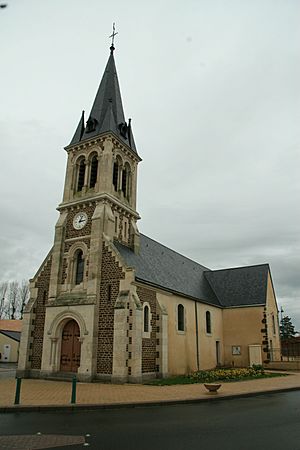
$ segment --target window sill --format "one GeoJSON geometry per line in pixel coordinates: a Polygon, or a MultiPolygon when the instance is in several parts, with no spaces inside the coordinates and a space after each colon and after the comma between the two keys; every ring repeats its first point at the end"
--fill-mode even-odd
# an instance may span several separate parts
{"type": "Polygon", "coordinates": [[[151,338],[151,331],[147,332],[143,332],[142,334],[142,338],[149,339],[151,338]]]}

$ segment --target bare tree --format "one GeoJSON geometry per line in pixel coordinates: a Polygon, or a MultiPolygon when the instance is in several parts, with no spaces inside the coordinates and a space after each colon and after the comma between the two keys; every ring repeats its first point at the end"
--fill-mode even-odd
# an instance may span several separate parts
{"type": "Polygon", "coordinates": [[[9,319],[15,319],[17,318],[17,314],[19,307],[20,300],[19,299],[19,283],[16,281],[11,281],[9,284],[9,297],[8,295],[9,301],[9,319]]]}
{"type": "Polygon", "coordinates": [[[20,312],[19,310],[20,315],[20,319],[24,318],[23,317],[24,308],[29,299],[29,284],[27,280],[22,280],[22,281],[19,287],[20,308],[20,312]]]}
{"type": "Polygon", "coordinates": [[[6,303],[7,299],[8,286],[8,282],[1,282],[0,285],[0,319],[4,316],[6,303]]]}
{"type": "Polygon", "coordinates": [[[0,318],[5,319],[22,319],[24,310],[26,304],[29,299],[29,284],[26,280],[22,280],[21,284],[17,281],[3,282],[0,283],[0,318]]]}

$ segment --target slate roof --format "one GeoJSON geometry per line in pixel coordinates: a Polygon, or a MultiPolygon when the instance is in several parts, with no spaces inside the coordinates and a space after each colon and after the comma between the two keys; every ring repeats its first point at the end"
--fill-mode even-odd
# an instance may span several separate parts
{"type": "Polygon", "coordinates": [[[221,306],[228,307],[265,304],[266,300],[267,280],[269,269],[269,264],[261,264],[263,265],[250,266],[218,270],[210,271],[205,273],[205,276],[220,302],[221,306]]]}
{"type": "Polygon", "coordinates": [[[84,140],[89,139],[105,132],[112,132],[136,153],[137,152],[131,126],[130,122],[126,124],[123,108],[119,83],[113,53],[114,48],[111,46],[111,52],[103,75],[94,101],[86,127],[84,128],[83,116],[80,120],[74,135],[71,141],[70,145],[78,143],[84,140]],[[93,123],[92,130],[89,130],[89,122],[93,123]]]}
{"type": "Polygon", "coordinates": [[[128,266],[135,268],[137,281],[141,281],[180,294],[218,306],[219,302],[203,275],[207,268],[176,252],[144,235],[140,234],[140,249],[139,254],[135,254],[131,249],[117,242],[113,243],[128,266]]]}
{"type": "Polygon", "coordinates": [[[21,332],[13,331],[5,331],[1,330],[0,333],[1,334],[2,334],[18,342],[20,342],[21,336],[21,332]]]}
{"type": "Polygon", "coordinates": [[[136,280],[206,303],[221,307],[230,307],[265,304],[266,300],[267,277],[269,269],[268,264],[218,270],[211,270],[142,234],[140,234],[140,250],[138,255],[129,248],[116,241],[114,244],[127,266],[135,269],[136,280]]]}

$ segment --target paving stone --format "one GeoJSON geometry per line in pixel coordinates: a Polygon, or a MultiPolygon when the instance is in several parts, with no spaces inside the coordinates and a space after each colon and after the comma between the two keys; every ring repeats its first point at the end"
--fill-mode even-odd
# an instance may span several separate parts
{"type": "Polygon", "coordinates": [[[8,436],[0,436],[0,449],[7,450],[34,450],[52,448],[64,446],[69,446],[81,444],[85,444],[85,438],[82,436],[54,435],[10,435],[8,436]]]}
{"type": "MultiPolygon", "coordinates": [[[[178,385],[166,386],[157,386],[134,384],[117,385],[106,383],[77,383],[77,404],[100,404],[133,403],[157,402],[191,400],[201,399],[207,398],[208,394],[203,384],[178,385]]],[[[72,386],[70,382],[29,379],[23,379],[21,388],[20,405],[29,406],[58,405],[70,405],[71,397],[71,390],[72,386]]],[[[242,395],[288,389],[300,389],[300,372],[286,376],[237,382],[223,383],[218,393],[218,397],[226,397],[236,395],[242,395]]],[[[16,381],[12,379],[0,379],[0,407],[8,407],[13,406],[14,402],[16,381]]]]}

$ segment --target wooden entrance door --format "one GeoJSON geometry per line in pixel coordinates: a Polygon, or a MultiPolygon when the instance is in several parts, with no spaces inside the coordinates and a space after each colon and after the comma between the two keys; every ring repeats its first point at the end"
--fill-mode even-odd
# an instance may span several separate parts
{"type": "Polygon", "coordinates": [[[81,345],[79,341],[80,333],[78,323],[74,320],[69,320],[65,325],[63,329],[62,336],[61,353],[60,370],[64,372],[77,372],[78,368],[80,364],[80,359],[81,345]]]}

